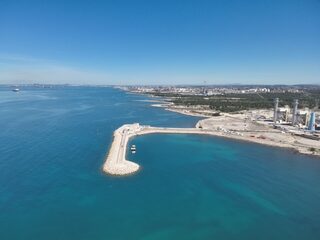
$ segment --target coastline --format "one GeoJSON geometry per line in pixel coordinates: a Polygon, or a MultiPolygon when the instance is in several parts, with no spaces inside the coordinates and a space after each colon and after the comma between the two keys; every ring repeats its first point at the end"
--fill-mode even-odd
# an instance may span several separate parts
{"type": "MultiPolygon", "coordinates": [[[[252,119],[253,111],[247,111],[243,113],[232,114],[224,113],[218,116],[213,116],[214,112],[209,110],[186,109],[186,107],[176,107],[173,103],[157,99],[158,100],[143,100],[146,102],[154,103],[150,106],[163,108],[166,110],[190,116],[199,117],[203,118],[196,123],[195,128],[169,128],[146,126],[139,125],[139,123],[130,124],[126,124],[114,131],[114,138],[103,166],[103,171],[111,175],[125,175],[132,174],[138,171],[140,167],[139,165],[126,159],[126,152],[129,139],[135,136],[157,133],[172,134],[195,134],[208,135],[266,145],[265,146],[286,148],[294,151],[298,153],[320,157],[320,141],[308,139],[290,132],[285,132],[280,129],[274,129],[267,121],[261,122],[252,119]]],[[[268,110],[256,110],[258,114],[268,110]]]]}
{"type": "Polygon", "coordinates": [[[204,114],[202,109],[201,112],[196,110],[186,109],[184,106],[178,107],[171,102],[171,98],[167,98],[155,96],[151,94],[147,94],[131,91],[121,89],[127,93],[146,96],[154,99],[152,99],[138,100],[140,101],[152,103],[153,104],[149,104],[153,107],[162,108],[168,111],[179,113],[184,115],[197,117],[206,118],[211,117],[214,112],[210,111],[207,111],[207,114],[204,114]]]}
{"type": "MultiPolygon", "coordinates": [[[[208,130],[224,130],[225,134],[221,134],[217,133],[212,135],[216,136],[225,137],[231,139],[235,139],[243,141],[252,142],[266,145],[276,147],[287,148],[301,154],[304,154],[313,156],[320,157],[320,141],[316,141],[312,143],[309,141],[300,137],[296,137],[291,141],[287,139],[292,137],[292,133],[285,132],[285,133],[281,130],[275,130],[270,128],[270,125],[263,123],[259,122],[255,122],[255,124],[265,125],[264,131],[272,132],[280,135],[284,134],[288,136],[284,139],[278,142],[273,139],[268,139],[271,141],[263,141],[265,136],[252,136],[251,134],[259,133],[260,132],[251,131],[247,129],[248,121],[246,118],[250,119],[251,116],[254,111],[242,111],[242,113],[233,114],[227,113],[221,113],[221,115],[213,117],[215,111],[205,110],[199,110],[189,109],[185,106],[177,106],[170,102],[163,101],[162,103],[158,104],[152,104],[151,106],[164,108],[165,110],[189,116],[199,117],[204,118],[196,123],[196,128],[203,127],[208,130]],[[232,123],[231,125],[230,123],[236,119],[242,121],[241,123],[244,127],[245,131],[239,129],[239,127],[235,129],[232,123]],[[210,119],[221,119],[221,124],[206,124],[206,122],[210,122],[210,119]],[[246,137],[239,137],[242,133],[240,132],[245,132],[251,135],[246,137]],[[229,130],[223,128],[229,123],[229,130]],[[316,151],[310,151],[313,147],[316,151]],[[231,133],[240,133],[239,135],[231,133]]],[[[262,113],[268,115],[268,110],[264,109],[259,110],[254,110],[260,114],[262,113]]],[[[263,135],[271,135],[267,133],[263,135]]]]}
{"type": "Polygon", "coordinates": [[[205,114],[202,112],[197,112],[194,110],[188,110],[183,107],[179,108],[177,107],[173,107],[174,105],[173,103],[167,102],[162,102],[158,101],[160,102],[156,104],[151,104],[152,107],[164,108],[167,111],[169,111],[182,114],[184,115],[198,117],[207,118],[211,117],[209,112],[207,113],[209,114],[205,114]]]}

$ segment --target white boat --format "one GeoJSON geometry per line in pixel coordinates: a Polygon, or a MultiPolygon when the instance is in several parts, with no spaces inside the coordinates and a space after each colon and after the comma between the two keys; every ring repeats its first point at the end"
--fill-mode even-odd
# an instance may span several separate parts
{"type": "Polygon", "coordinates": [[[134,145],[132,145],[130,149],[132,150],[130,151],[136,151],[136,146],[134,145]]]}
{"type": "Polygon", "coordinates": [[[11,90],[14,92],[19,92],[21,90],[19,88],[15,88],[11,90]]]}

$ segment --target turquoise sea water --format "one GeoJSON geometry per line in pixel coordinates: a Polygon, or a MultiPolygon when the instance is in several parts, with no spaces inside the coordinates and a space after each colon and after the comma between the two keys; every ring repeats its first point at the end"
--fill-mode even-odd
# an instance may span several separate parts
{"type": "Polygon", "coordinates": [[[133,176],[123,177],[106,176],[100,169],[112,140],[112,132],[122,124],[137,122],[159,126],[192,127],[198,119],[150,107],[143,96],[133,95],[109,88],[72,87],[48,89],[26,88],[19,93],[14,93],[2,86],[0,94],[0,239],[46,239],[50,240],[69,239],[204,239],[320,239],[320,159],[297,154],[287,150],[213,137],[194,135],[147,135],[135,138],[130,141],[138,146],[135,156],[128,152],[128,158],[142,165],[142,170],[133,176]]]}

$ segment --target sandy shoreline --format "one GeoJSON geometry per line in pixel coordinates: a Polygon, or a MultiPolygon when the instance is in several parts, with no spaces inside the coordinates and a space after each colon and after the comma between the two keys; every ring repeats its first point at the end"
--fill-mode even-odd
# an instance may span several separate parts
{"type": "Polygon", "coordinates": [[[172,103],[163,102],[162,104],[157,104],[157,107],[161,107],[168,111],[179,113],[185,115],[204,118],[198,122],[196,126],[197,128],[201,127],[207,130],[213,130],[215,136],[219,136],[251,142],[253,142],[270,146],[281,147],[292,149],[297,152],[310,155],[320,156],[320,141],[311,140],[293,135],[292,133],[284,132],[280,130],[275,130],[269,125],[264,122],[263,123],[258,121],[254,122],[252,120],[252,114],[261,115],[266,115],[270,114],[270,110],[266,109],[258,110],[244,111],[241,113],[236,114],[220,113],[222,115],[213,117],[212,115],[217,112],[209,110],[191,109],[185,106],[176,106],[172,103]],[[260,130],[263,134],[259,136],[259,130],[257,131],[255,126],[250,128],[249,125],[253,126],[252,122],[256,125],[260,125],[260,130]],[[311,147],[317,150],[315,151],[310,151],[311,147]],[[219,131],[224,131],[224,133],[219,133],[219,131]],[[218,129],[218,133],[214,131],[218,129]],[[240,137],[240,139],[238,135],[244,135],[240,137]]]}
{"type": "Polygon", "coordinates": [[[152,104],[151,106],[155,107],[164,108],[165,110],[173,112],[178,113],[185,115],[197,117],[210,117],[210,116],[201,112],[197,112],[194,110],[187,110],[182,107],[183,108],[174,107],[174,104],[169,102],[160,102],[156,104],[152,104]]]}

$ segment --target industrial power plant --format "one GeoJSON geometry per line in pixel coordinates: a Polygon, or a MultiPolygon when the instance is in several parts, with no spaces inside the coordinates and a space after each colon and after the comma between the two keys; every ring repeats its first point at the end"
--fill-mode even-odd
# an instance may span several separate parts
{"type": "Polygon", "coordinates": [[[279,107],[279,98],[275,98],[274,101],[274,112],[273,119],[274,125],[275,127],[280,126],[287,126],[291,125],[297,129],[311,131],[309,132],[313,132],[318,131],[320,126],[316,124],[316,114],[314,111],[307,109],[299,109],[299,100],[295,99],[292,104],[292,109],[288,106],[283,107],[279,107]]]}

